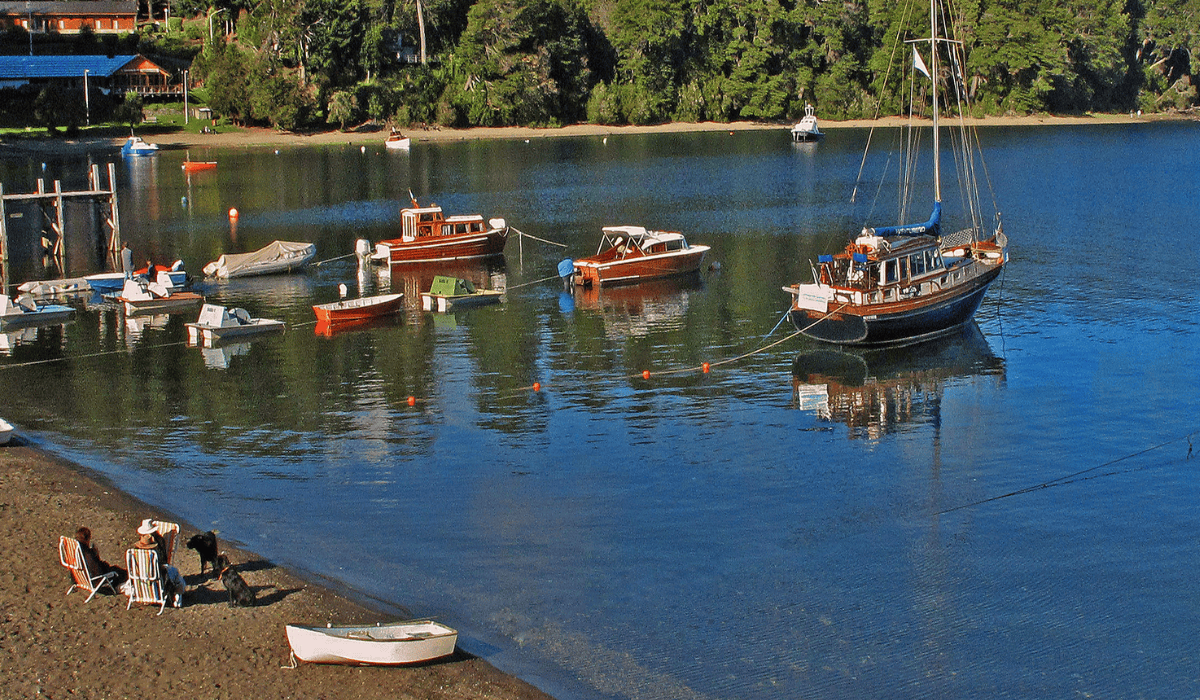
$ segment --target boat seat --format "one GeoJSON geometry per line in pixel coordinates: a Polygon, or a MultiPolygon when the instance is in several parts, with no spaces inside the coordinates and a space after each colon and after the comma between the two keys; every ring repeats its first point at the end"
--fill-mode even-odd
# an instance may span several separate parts
{"type": "Polygon", "coordinates": [[[251,318],[249,314],[245,309],[239,308],[235,308],[232,313],[234,317],[240,324],[247,325],[251,323],[251,318]]]}

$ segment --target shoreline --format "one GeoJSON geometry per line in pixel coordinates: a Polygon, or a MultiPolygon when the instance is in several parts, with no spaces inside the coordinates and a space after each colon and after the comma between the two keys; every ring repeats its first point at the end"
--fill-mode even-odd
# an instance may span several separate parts
{"type": "Polygon", "coordinates": [[[219,698],[277,697],[379,700],[438,697],[508,700],[553,700],[546,693],[457,648],[451,657],[419,666],[382,667],[305,664],[289,669],[290,651],[283,625],[291,621],[310,624],[372,622],[395,618],[223,541],[221,545],[259,598],[256,607],[231,608],[221,583],[199,572],[199,557],[184,544],[198,529],[115,488],[103,475],[64,460],[16,436],[0,453],[0,532],[5,573],[0,576],[0,633],[6,641],[0,648],[0,667],[11,697],[196,697],[219,698]],[[126,596],[98,594],[89,603],[79,590],[64,596],[71,579],[57,557],[57,535],[71,536],[79,525],[89,526],[102,559],[123,566],[124,550],[134,544],[136,526],[146,517],[179,522],[181,529],[173,559],[189,586],[182,609],[167,608],[160,617],[156,606],[136,605],[126,611],[126,596]]]}
{"type": "MultiPolygon", "coordinates": [[[[586,124],[541,128],[530,127],[414,128],[405,131],[417,144],[485,140],[501,140],[576,137],[603,137],[629,135],[714,132],[789,131],[792,125],[760,122],[700,123],[673,122],[666,124],[643,126],[613,126],[586,124]]],[[[220,148],[239,147],[258,148],[342,145],[382,146],[387,130],[382,126],[368,124],[346,131],[327,131],[308,134],[277,131],[269,128],[249,127],[209,134],[182,132],[155,133],[152,125],[141,129],[141,134],[146,140],[172,149],[213,147],[220,148]]],[[[1170,121],[1195,121],[1195,116],[1183,114],[1128,115],[1118,114],[1093,114],[1078,116],[1043,115],[967,118],[964,123],[973,127],[1007,127],[1097,125],[1115,125],[1170,121]]],[[[0,156],[5,150],[43,154],[68,154],[119,147],[127,139],[125,135],[98,135],[73,139],[44,136],[22,137],[0,140],[0,156]]],[[[908,119],[901,117],[885,117],[873,120],[818,121],[823,132],[851,128],[892,127],[907,125],[908,119]]]]}

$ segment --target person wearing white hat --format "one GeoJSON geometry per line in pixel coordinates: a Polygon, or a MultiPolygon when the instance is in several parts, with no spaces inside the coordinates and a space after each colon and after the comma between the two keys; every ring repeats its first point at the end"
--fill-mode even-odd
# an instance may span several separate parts
{"type": "Polygon", "coordinates": [[[166,544],[157,527],[150,518],[143,520],[137,531],[139,539],[134,546],[139,549],[157,551],[160,564],[160,571],[166,585],[164,593],[167,597],[168,603],[177,608],[182,607],[182,598],[186,590],[186,583],[177,568],[167,564],[166,544]]]}

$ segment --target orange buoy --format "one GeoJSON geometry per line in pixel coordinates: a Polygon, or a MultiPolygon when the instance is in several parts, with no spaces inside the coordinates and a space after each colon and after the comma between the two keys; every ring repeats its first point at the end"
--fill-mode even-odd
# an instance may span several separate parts
{"type": "Polygon", "coordinates": [[[539,382],[535,382],[532,386],[533,391],[535,392],[539,392],[541,387],[541,385],[539,382]]]}
{"type": "Polygon", "coordinates": [[[416,400],[414,396],[409,396],[407,400],[408,405],[411,406],[415,406],[416,400]]]}
{"type": "Polygon", "coordinates": [[[650,379],[650,374],[649,370],[644,370],[642,373],[642,378],[646,380],[650,379]]]}
{"type": "Polygon", "coordinates": [[[239,214],[236,208],[231,208],[228,215],[231,220],[235,220],[238,219],[239,214]]]}
{"type": "Polygon", "coordinates": [[[710,364],[707,362],[703,362],[702,365],[702,372],[705,373],[709,373],[710,369],[710,364]]]}

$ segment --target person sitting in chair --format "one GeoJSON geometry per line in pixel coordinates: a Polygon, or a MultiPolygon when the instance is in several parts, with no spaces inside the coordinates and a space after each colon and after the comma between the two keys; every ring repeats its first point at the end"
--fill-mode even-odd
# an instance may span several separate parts
{"type": "Polygon", "coordinates": [[[182,576],[176,567],[167,564],[167,557],[166,542],[150,519],[144,519],[137,531],[139,539],[134,545],[136,549],[151,550],[156,550],[158,554],[160,573],[164,582],[164,594],[169,604],[177,608],[182,607],[182,598],[186,590],[186,585],[182,576]]]}
{"type": "Polygon", "coordinates": [[[91,542],[91,530],[85,526],[80,526],[75,533],[75,538],[79,543],[83,558],[90,575],[94,576],[105,575],[112,573],[116,574],[112,581],[114,588],[122,586],[128,580],[128,575],[125,569],[111,565],[100,558],[97,548],[91,542]]]}

